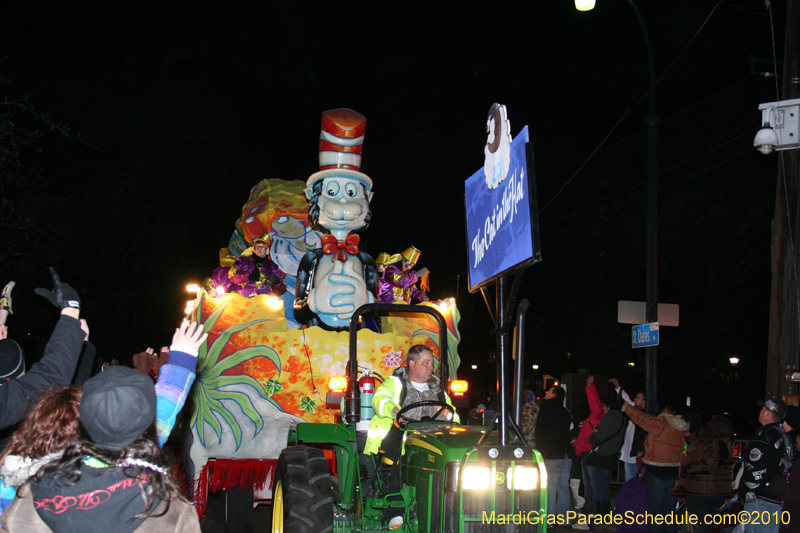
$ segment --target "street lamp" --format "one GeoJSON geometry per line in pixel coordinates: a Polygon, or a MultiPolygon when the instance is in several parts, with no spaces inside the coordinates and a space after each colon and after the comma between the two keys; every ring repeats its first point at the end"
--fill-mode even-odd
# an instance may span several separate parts
{"type": "Polygon", "coordinates": [[[730,356],[729,361],[732,367],[738,365],[739,361],[740,361],[738,357],[731,357],[730,356]]]}
{"type": "MultiPolygon", "coordinates": [[[[656,110],[655,87],[656,83],[652,45],[647,29],[638,6],[633,0],[627,0],[634,11],[644,36],[648,60],[650,90],[649,91],[649,108],[648,113],[644,120],[648,127],[647,132],[648,145],[647,154],[647,217],[646,288],[646,323],[658,323],[658,311],[657,280],[658,274],[657,251],[657,126],[659,120],[656,110]]],[[[657,394],[657,346],[645,347],[646,400],[651,406],[657,394]]],[[[584,11],[594,8],[594,0],[575,0],[576,9],[584,11]]]]}
{"type": "Polygon", "coordinates": [[[768,155],[774,150],[800,149],[800,134],[798,136],[800,120],[800,99],[787,100],[760,104],[758,109],[762,111],[763,128],[758,131],[753,144],[761,153],[768,155]]]}
{"type": "Polygon", "coordinates": [[[532,388],[534,392],[534,395],[536,392],[536,386],[538,378],[538,373],[539,365],[537,364],[533,364],[532,367],[534,371],[534,377],[533,384],[532,388]]]}

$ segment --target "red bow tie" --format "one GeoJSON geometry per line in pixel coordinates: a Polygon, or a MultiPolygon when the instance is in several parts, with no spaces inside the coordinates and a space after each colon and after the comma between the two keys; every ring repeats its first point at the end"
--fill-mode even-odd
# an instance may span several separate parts
{"type": "Polygon", "coordinates": [[[327,255],[335,254],[334,260],[340,260],[338,261],[347,262],[347,254],[354,255],[358,254],[358,245],[360,241],[360,236],[356,234],[351,235],[344,241],[337,240],[335,236],[328,234],[322,235],[322,245],[323,253],[327,255]]]}

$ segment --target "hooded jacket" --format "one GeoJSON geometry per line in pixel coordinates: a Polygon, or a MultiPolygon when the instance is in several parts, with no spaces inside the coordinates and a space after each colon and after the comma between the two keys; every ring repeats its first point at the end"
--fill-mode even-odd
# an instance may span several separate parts
{"type": "Polygon", "coordinates": [[[728,418],[721,416],[715,416],[704,426],[703,433],[693,440],[689,446],[681,466],[680,476],[673,491],[673,495],[708,496],[726,496],[732,494],[733,471],[737,461],[732,454],[733,424],[728,418]]]}
{"type": "Polygon", "coordinates": [[[688,428],[688,424],[682,417],[663,413],[655,417],[647,414],[626,403],[623,407],[623,412],[638,426],[649,433],[645,442],[645,450],[643,462],[652,466],[679,467],[683,456],[683,449],[685,442],[684,434],[688,428]]]}
{"type": "MultiPolygon", "coordinates": [[[[177,416],[184,404],[188,393],[194,380],[197,361],[197,357],[176,349],[170,349],[169,362],[162,367],[155,388],[157,399],[156,425],[159,446],[163,447],[176,421],[177,416]]],[[[10,506],[15,497],[16,489],[22,485],[40,469],[43,465],[60,456],[64,452],[57,452],[38,459],[9,455],[0,466],[0,513],[10,506]]]]}
{"type": "Polygon", "coordinates": [[[145,505],[140,488],[142,477],[130,477],[120,468],[96,469],[84,464],[80,481],[70,486],[66,480],[47,475],[38,483],[27,484],[21,487],[14,502],[1,516],[2,531],[42,533],[46,532],[63,533],[75,531],[113,531],[121,533],[143,533],[169,531],[188,533],[200,533],[200,529],[197,514],[192,505],[182,500],[177,499],[170,501],[168,513],[161,515],[168,505],[163,501],[155,501],[152,513],[145,518],[133,519],[136,515],[144,511],[145,505]]]}
{"type": "Polygon", "coordinates": [[[592,446],[589,442],[589,436],[593,433],[595,428],[599,425],[600,421],[604,414],[602,406],[595,385],[592,384],[585,387],[585,389],[591,413],[587,419],[583,422],[578,436],[575,442],[575,448],[577,456],[581,456],[591,450],[592,446]]]}

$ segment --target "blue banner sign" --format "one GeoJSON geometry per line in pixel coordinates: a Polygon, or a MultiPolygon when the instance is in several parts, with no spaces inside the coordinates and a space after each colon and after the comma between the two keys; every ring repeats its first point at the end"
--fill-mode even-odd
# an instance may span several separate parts
{"type": "Polygon", "coordinates": [[[501,163],[496,163],[492,178],[487,178],[484,168],[493,169],[488,164],[465,181],[465,194],[469,267],[469,288],[472,293],[502,274],[507,273],[520,266],[536,263],[540,260],[538,237],[538,215],[536,209],[536,197],[535,180],[530,176],[527,161],[526,144],[529,140],[528,128],[526,125],[511,143],[506,160],[507,167],[500,170],[501,163]]]}
{"type": "Polygon", "coordinates": [[[659,323],[652,323],[632,327],[632,348],[655,346],[659,344],[659,323]]]}

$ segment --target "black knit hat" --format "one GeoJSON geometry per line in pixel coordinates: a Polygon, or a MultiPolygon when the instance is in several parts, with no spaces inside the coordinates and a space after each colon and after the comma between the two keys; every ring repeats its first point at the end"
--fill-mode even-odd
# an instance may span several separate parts
{"type": "Polygon", "coordinates": [[[21,349],[15,341],[8,338],[0,340],[0,378],[16,379],[25,373],[24,360],[21,349]]]}
{"type": "Polygon", "coordinates": [[[789,405],[784,419],[784,422],[788,424],[793,430],[800,429],[800,408],[793,405],[789,405]]]}
{"type": "Polygon", "coordinates": [[[115,365],[106,367],[104,371],[84,382],[80,411],[81,422],[94,443],[110,449],[119,450],[126,448],[147,430],[154,423],[156,411],[156,396],[153,381],[147,376],[129,367],[115,365]]]}

